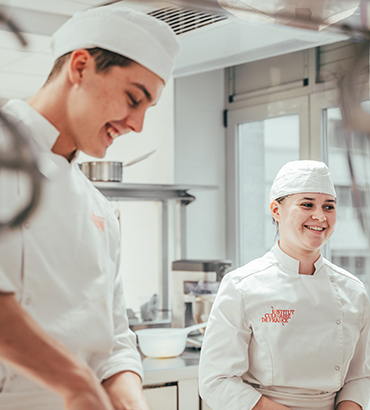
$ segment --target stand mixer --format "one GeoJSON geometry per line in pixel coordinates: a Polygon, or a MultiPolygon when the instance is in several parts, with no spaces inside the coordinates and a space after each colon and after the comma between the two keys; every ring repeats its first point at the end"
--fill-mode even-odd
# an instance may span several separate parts
{"type": "MultiPolygon", "coordinates": [[[[196,324],[202,323],[207,321],[222,278],[232,266],[232,262],[228,260],[177,260],[172,263],[172,327],[187,327],[196,324]]],[[[197,339],[202,339],[202,335],[197,339]]]]}

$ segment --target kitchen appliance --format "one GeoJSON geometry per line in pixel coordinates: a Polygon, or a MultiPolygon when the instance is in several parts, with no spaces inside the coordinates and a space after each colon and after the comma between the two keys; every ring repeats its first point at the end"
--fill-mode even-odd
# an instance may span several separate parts
{"type": "Polygon", "coordinates": [[[172,327],[185,327],[193,325],[195,323],[202,323],[207,321],[210,311],[222,278],[232,266],[232,262],[228,260],[184,260],[173,261],[172,266],[172,327]]]}
{"type": "Polygon", "coordinates": [[[159,358],[166,358],[175,357],[181,355],[185,349],[187,341],[188,334],[206,326],[206,323],[196,325],[185,328],[155,328],[141,329],[136,331],[140,348],[143,354],[150,357],[159,358]]]}

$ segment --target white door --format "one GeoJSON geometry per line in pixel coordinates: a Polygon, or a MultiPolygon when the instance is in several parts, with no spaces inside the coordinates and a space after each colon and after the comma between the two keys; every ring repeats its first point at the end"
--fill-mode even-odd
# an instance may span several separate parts
{"type": "Polygon", "coordinates": [[[275,228],[272,224],[268,198],[268,194],[271,184],[279,169],[288,161],[309,158],[310,154],[309,136],[309,105],[307,96],[303,96],[230,111],[228,117],[227,140],[226,144],[227,158],[227,257],[233,261],[235,266],[240,266],[264,254],[273,245],[275,237],[275,228]]]}

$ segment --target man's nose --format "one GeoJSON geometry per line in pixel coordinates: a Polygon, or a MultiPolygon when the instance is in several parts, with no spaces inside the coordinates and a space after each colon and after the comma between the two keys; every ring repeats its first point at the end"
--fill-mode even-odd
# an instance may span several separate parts
{"type": "Polygon", "coordinates": [[[137,111],[130,113],[130,114],[126,120],[126,124],[132,131],[137,132],[137,133],[142,131],[143,127],[144,119],[145,115],[145,111],[137,110],[137,111]]]}

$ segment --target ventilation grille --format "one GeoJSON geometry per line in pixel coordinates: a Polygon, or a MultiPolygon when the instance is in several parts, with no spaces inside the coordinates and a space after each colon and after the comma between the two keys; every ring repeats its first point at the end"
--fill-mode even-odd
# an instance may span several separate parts
{"type": "Polygon", "coordinates": [[[178,35],[183,34],[218,22],[227,19],[227,17],[223,15],[216,15],[205,12],[198,11],[194,10],[182,9],[170,7],[158,9],[148,13],[148,14],[154,17],[167,23],[174,31],[178,35]]]}

